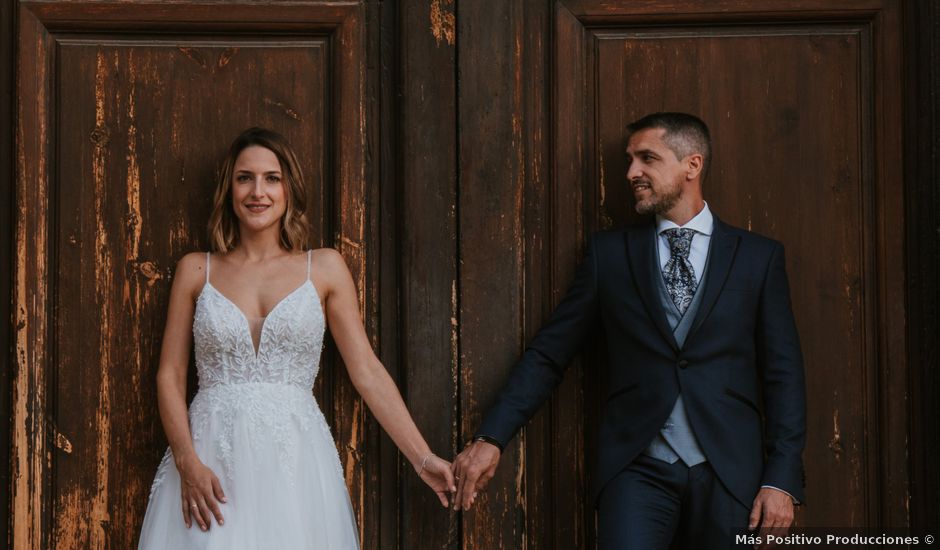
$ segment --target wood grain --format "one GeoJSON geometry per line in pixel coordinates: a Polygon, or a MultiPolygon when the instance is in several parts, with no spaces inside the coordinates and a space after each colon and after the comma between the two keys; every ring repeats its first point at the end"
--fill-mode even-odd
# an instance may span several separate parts
{"type": "MultiPolygon", "coordinates": [[[[173,264],[186,252],[206,249],[205,224],[219,159],[232,136],[251,124],[267,125],[284,133],[299,151],[307,179],[314,244],[339,248],[353,271],[369,336],[433,449],[448,459],[474,431],[520,353],[566,290],[590,232],[639,221],[624,181],[623,128],[646,112],[672,108],[699,113],[712,127],[716,157],[705,195],[721,219],[783,241],[809,381],[808,502],[798,515],[799,525],[934,525],[938,478],[929,458],[937,453],[936,394],[937,224],[937,8],[928,0],[727,0],[705,3],[692,0],[320,1],[237,3],[56,0],[0,3],[0,88],[0,167],[1,181],[0,231],[0,287],[9,288],[9,367],[0,376],[0,409],[12,413],[0,454],[10,465],[0,509],[9,526],[0,548],[134,548],[153,472],[166,444],[154,403],[154,380],[173,264]]],[[[498,473],[471,513],[445,512],[379,428],[350,383],[333,344],[328,344],[314,393],[333,429],[365,548],[593,548],[594,504],[588,501],[605,360],[596,339],[504,455],[498,473]]]]}
{"type": "MultiPolygon", "coordinates": [[[[0,107],[0,188],[0,260],[0,291],[5,297],[0,303],[0,318],[9,321],[13,319],[13,261],[15,206],[13,198],[15,185],[14,158],[14,71],[13,56],[17,24],[15,4],[3,1],[0,5],[0,107]]],[[[13,335],[7,326],[0,333],[0,414],[5,418],[13,418],[11,403],[11,389],[14,370],[13,335]]],[[[11,469],[7,467],[0,469],[0,519],[2,523],[2,533],[0,537],[0,549],[6,550],[11,544],[10,537],[11,469]]],[[[11,465],[11,422],[2,422],[0,426],[0,464],[11,465]]]]}
{"type": "MultiPolygon", "coordinates": [[[[398,220],[401,287],[400,294],[399,328],[403,374],[402,384],[408,407],[433,451],[449,460],[461,444],[458,438],[458,275],[457,252],[457,134],[456,55],[452,31],[446,22],[454,19],[453,1],[405,2],[399,8],[400,47],[399,150],[400,183],[398,220]]],[[[405,461],[401,464],[401,530],[400,547],[459,548],[458,516],[442,509],[436,497],[414,473],[411,465],[405,461]]]]}
{"type": "MultiPolygon", "coordinates": [[[[521,69],[521,46],[512,28],[522,15],[520,3],[510,2],[460,3],[457,31],[458,42],[463,45],[458,60],[460,83],[458,110],[459,144],[458,199],[459,209],[459,321],[461,438],[472,436],[485,409],[492,401],[522,348],[524,228],[521,216],[525,178],[522,124],[524,92],[521,69]],[[474,62],[486,58],[487,63],[474,62]]],[[[470,512],[463,514],[463,537],[465,546],[484,548],[523,548],[526,524],[523,513],[526,507],[524,478],[526,437],[524,432],[504,450],[495,476],[470,512]]]]}
{"type": "Polygon", "coordinates": [[[940,69],[940,10],[935,2],[917,0],[904,3],[904,81],[906,92],[904,100],[905,124],[904,186],[907,221],[904,241],[907,252],[907,292],[910,380],[911,395],[910,412],[911,502],[910,506],[911,524],[924,529],[940,524],[940,502],[934,496],[940,483],[940,474],[932,459],[940,453],[940,424],[934,421],[940,414],[940,402],[934,397],[940,393],[940,377],[937,370],[940,335],[940,288],[937,284],[937,275],[940,271],[940,230],[940,193],[935,182],[940,181],[940,152],[937,147],[940,140],[940,69]]]}
{"type": "MultiPolygon", "coordinates": [[[[586,133],[585,205],[601,228],[639,220],[623,180],[626,169],[623,153],[625,125],[648,112],[675,110],[697,113],[711,126],[716,155],[704,192],[714,212],[728,222],[781,240],[787,247],[792,296],[806,358],[810,414],[807,452],[808,501],[824,503],[798,519],[802,525],[904,525],[905,482],[880,475],[881,463],[899,460],[893,455],[906,445],[896,435],[905,431],[903,414],[877,419],[888,401],[904,400],[906,388],[885,375],[906,368],[895,354],[889,362],[883,352],[903,344],[903,331],[890,329],[904,316],[900,303],[896,249],[887,242],[899,242],[903,216],[897,192],[885,195],[893,179],[882,170],[900,161],[897,75],[879,59],[897,59],[897,35],[872,29],[898,28],[892,6],[842,6],[856,22],[828,21],[833,15],[814,3],[773,5],[797,13],[805,22],[756,27],[741,24],[747,16],[771,22],[772,2],[748,12],[743,5],[727,4],[735,27],[719,27],[712,12],[707,27],[685,26],[684,17],[698,17],[695,7],[675,5],[674,27],[616,29],[655,16],[666,3],[638,4],[637,12],[607,5],[595,9],[576,1],[570,13],[560,15],[556,28],[578,43],[578,29],[566,22],[576,19],[581,25],[580,43],[587,47],[585,80],[577,80],[577,63],[572,61],[559,86],[584,91],[588,121],[597,121],[586,133]],[[837,505],[826,505],[834,493],[846,494],[837,505]],[[885,497],[895,503],[887,509],[879,504],[885,497]]],[[[579,154],[580,144],[569,138],[556,153],[562,159],[579,154]]],[[[559,112],[582,107],[561,91],[559,112]]],[[[899,478],[905,478],[905,467],[898,465],[899,478]]]]}
{"type": "Polygon", "coordinates": [[[15,228],[14,315],[13,319],[15,364],[11,399],[13,418],[11,453],[12,487],[11,495],[12,537],[18,547],[40,549],[48,546],[52,513],[49,498],[50,453],[47,432],[49,425],[45,406],[49,379],[48,361],[51,349],[48,339],[50,318],[49,236],[48,231],[50,173],[50,107],[51,91],[48,77],[51,40],[37,19],[22,9],[19,14],[19,30],[18,57],[37,71],[34,79],[17,79],[16,102],[17,129],[15,146],[16,184],[15,228]]]}

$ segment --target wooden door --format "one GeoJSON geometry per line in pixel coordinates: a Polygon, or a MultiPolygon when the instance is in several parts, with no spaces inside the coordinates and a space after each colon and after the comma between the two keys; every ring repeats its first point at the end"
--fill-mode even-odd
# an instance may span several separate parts
{"type": "MultiPolygon", "coordinates": [[[[365,61],[364,6],[314,1],[273,10],[263,4],[238,6],[133,4],[20,4],[19,14],[17,133],[18,193],[16,297],[18,374],[13,383],[14,435],[13,538],[21,548],[134,548],[157,460],[166,444],[155,408],[155,378],[170,281],[176,261],[187,252],[207,249],[206,227],[216,175],[229,142],[244,128],[260,124],[283,132],[297,149],[310,188],[308,210],[314,228],[313,243],[337,247],[345,255],[360,289],[364,313],[375,311],[375,172],[364,148],[373,131],[362,96],[370,77],[365,61]]],[[[316,392],[336,436],[361,528],[374,531],[378,493],[367,486],[379,462],[362,460],[364,448],[376,449],[376,434],[338,361],[328,352],[316,392]]],[[[375,315],[367,315],[369,332],[375,337],[375,315]]]]}
{"type": "Polygon", "coordinates": [[[557,10],[558,50],[556,86],[569,92],[560,94],[557,153],[563,159],[578,159],[577,139],[587,152],[577,170],[558,173],[558,187],[578,189],[585,218],[583,230],[635,221],[630,191],[624,184],[623,127],[649,111],[685,111],[699,114],[711,128],[715,154],[704,192],[714,213],[727,222],[778,239],[786,246],[793,305],[804,351],[808,397],[808,439],[805,453],[808,506],[800,508],[797,521],[800,526],[905,525],[904,447],[905,415],[881,408],[905,395],[904,379],[886,376],[887,372],[905,372],[903,321],[903,254],[889,243],[902,240],[903,200],[896,167],[900,165],[899,15],[893,2],[768,2],[715,14],[693,2],[676,5],[674,15],[621,8],[596,9],[590,2],[568,2],[557,10]],[[885,464],[902,479],[882,474],[885,464]]]}
{"type": "MultiPolygon", "coordinates": [[[[793,301],[806,361],[809,407],[808,443],[805,453],[808,506],[798,509],[800,526],[907,525],[906,409],[906,364],[903,237],[904,209],[901,167],[900,18],[897,3],[887,1],[607,2],[559,0],[548,11],[542,4],[460,5],[457,21],[460,69],[459,268],[461,433],[470,434],[530,337],[566,289],[588,233],[638,221],[625,181],[624,126],[648,112],[674,110],[697,113],[711,126],[716,154],[704,194],[714,212],[725,221],[784,242],[793,301]]],[[[588,354],[567,376],[552,400],[507,450],[496,479],[479,509],[464,524],[464,541],[483,542],[483,547],[592,547],[594,526],[593,503],[586,501],[603,380],[591,366],[601,359],[588,354]]]]}
{"type": "MultiPolygon", "coordinates": [[[[154,380],[172,268],[183,253],[206,248],[205,228],[218,160],[236,132],[256,123],[281,130],[303,154],[316,244],[340,248],[357,278],[368,333],[433,449],[443,455],[460,451],[527,343],[564,294],[589,232],[637,221],[624,180],[623,127],[638,116],[660,109],[698,113],[712,128],[716,156],[704,194],[721,219],[783,241],[806,363],[809,403],[806,506],[797,519],[804,526],[906,525],[911,503],[907,453],[929,483],[931,441],[919,441],[903,404],[913,394],[920,410],[929,410],[929,391],[908,386],[908,379],[937,380],[908,364],[908,303],[924,294],[915,319],[929,318],[934,288],[905,294],[906,249],[915,244],[902,231],[918,222],[907,218],[901,143],[900,7],[893,0],[625,0],[598,2],[583,0],[376,0],[221,3],[182,2],[21,2],[0,6],[1,28],[16,30],[0,46],[0,90],[14,92],[14,130],[0,138],[0,167],[15,175],[15,204],[9,209],[12,276],[12,375],[0,388],[11,405],[9,532],[15,548],[133,548],[151,480],[165,444],[155,405],[154,380]]],[[[593,548],[594,504],[587,502],[602,384],[592,351],[573,364],[560,387],[504,453],[499,470],[473,511],[459,515],[443,511],[371,419],[330,348],[315,393],[332,425],[365,548],[593,548]]],[[[916,259],[919,271],[931,274],[929,246],[916,259]]],[[[918,216],[935,221],[926,203],[918,216]]],[[[927,483],[920,499],[937,491],[927,483]]]]}

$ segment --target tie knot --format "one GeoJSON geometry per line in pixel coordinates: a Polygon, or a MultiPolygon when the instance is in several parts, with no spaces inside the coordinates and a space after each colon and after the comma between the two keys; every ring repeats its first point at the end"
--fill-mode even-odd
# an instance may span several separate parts
{"type": "Polygon", "coordinates": [[[667,239],[672,257],[677,258],[687,259],[690,252],[691,242],[696,230],[685,228],[672,228],[662,231],[667,239]]]}

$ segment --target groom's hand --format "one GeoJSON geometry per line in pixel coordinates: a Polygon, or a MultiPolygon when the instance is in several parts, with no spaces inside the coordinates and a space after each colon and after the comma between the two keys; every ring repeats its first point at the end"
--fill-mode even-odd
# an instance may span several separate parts
{"type": "Polygon", "coordinates": [[[753,531],[759,527],[761,538],[765,540],[770,532],[777,536],[783,536],[787,533],[794,520],[794,505],[792,497],[787,493],[771,487],[761,487],[753,503],[748,526],[749,530],[753,531]]]}
{"type": "Polygon", "coordinates": [[[474,441],[469,445],[458,455],[453,464],[453,470],[457,484],[457,490],[454,505],[454,510],[469,510],[474,502],[477,492],[484,489],[489,480],[493,477],[501,455],[501,451],[496,445],[483,441],[474,441]]]}

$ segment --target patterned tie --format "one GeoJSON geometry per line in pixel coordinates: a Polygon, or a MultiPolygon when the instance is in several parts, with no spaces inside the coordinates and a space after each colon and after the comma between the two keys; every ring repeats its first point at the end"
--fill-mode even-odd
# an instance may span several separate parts
{"type": "Polygon", "coordinates": [[[671,256],[664,268],[663,275],[667,291],[681,314],[684,314],[691,303],[697,285],[693,267],[688,258],[692,240],[696,230],[688,229],[671,228],[663,231],[669,245],[671,256]]]}

